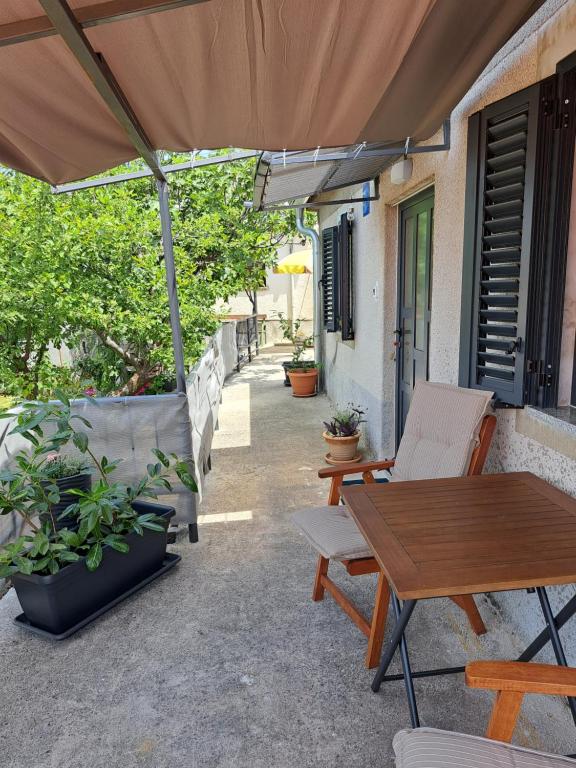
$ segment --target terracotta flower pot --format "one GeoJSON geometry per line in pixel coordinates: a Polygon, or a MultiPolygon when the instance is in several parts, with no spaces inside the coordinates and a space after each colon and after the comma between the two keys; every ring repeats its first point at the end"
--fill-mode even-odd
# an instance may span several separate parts
{"type": "Polygon", "coordinates": [[[358,455],[358,443],[361,436],[360,432],[356,432],[353,436],[334,436],[325,431],[322,435],[329,447],[329,456],[332,461],[336,463],[353,461],[358,455]]]}
{"type": "Polygon", "coordinates": [[[318,370],[315,368],[303,368],[288,370],[288,374],[292,388],[292,395],[295,397],[310,397],[316,395],[316,391],[318,376],[318,370]]]}

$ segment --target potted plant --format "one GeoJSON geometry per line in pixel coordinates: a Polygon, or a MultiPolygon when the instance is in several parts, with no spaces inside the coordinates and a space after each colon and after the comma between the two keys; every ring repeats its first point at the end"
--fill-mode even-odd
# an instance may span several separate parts
{"type": "Polygon", "coordinates": [[[314,361],[301,360],[307,349],[313,348],[314,336],[306,336],[302,330],[303,319],[299,318],[291,322],[282,312],[278,312],[277,315],[284,339],[290,342],[294,348],[291,361],[284,361],[282,365],[284,369],[285,377],[284,382],[285,386],[291,386],[291,381],[289,375],[290,370],[296,369],[301,370],[315,367],[314,361]]]}
{"type": "Polygon", "coordinates": [[[360,424],[365,422],[364,416],[366,412],[359,407],[349,404],[347,408],[337,411],[329,421],[323,422],[325,429],[323,436],[329,447],[329,452],[326,456],[326,461],[332,464],[360,461],[361,455],[358,451],[358,443],[361,436],[359,429],[360,424]]]}
{"type": "Polygon", "coordinates": [[[45,479],[41,481],[46,488],[51,485],[56,485],[59,492],[59,500],[55,502],[49,502],[49,511],[40,513],[40,519],[42,523],[53,518],[56,528],[73,528],[77,521],[73,516],[67,514],[67,509],[77,502],[77,496],[72,492],[76,490],[85,491],[90,490],[92,478],[88,463],[82,458],[53,454],[47,456],[42,469],[45,479]]]}
{"type": "Polygon", "coordinates": [[[292,397],[314,397],[317,393],[317,385],[318,381],[319,365],[312,362],[304,367],[294,367],[289,370],[288,374],[292,388],[292,397]]]}
{"type": "Polygon", "coordinates": [[[315,362],[302,359],[306,351],[313,347],[313,336],[306,336],[301,329],[303,320],[298,318],[292,322],[285,317],[283,313],[278,313],[279,322],[283,332],[283,337],[292,343],[294,350],[292,356],[292,360],[283,362],[285,376],[292,388],[294,397],[308,397],[315,396],[317,392],[317,386],[319,366],[315,362]]]}
{"type": "MultiPolygon", "coordinates": [[[[16,513],[24,520],[25,528],[22,536],[0,548],[0,578],[10,578],[25,614],[17,619],[23,626],[59,639],[69,635],[161,572],[166,554],[168,520],[176,513],[173,508],[142,500],[156,497],[158,488],[171,489],[168,477],[173,470],[186,487],[195,492],[196,485],[187,463],[174,455],[168,457],[156,448],[154,452],[157,462],[148,464],[144,478],[130,486],[114,481],[113,475],[120,461],[95,456],[90,449],[88,434],[84,428],[91,429],[90,422],[71,412],[70,402],[61,394],[59,403],[27,403],[22,406],[12,431],[29,441],[31,448],[16,455],[15,468],[0,473],[0,514],[16,513]],[[61,528],[51,509],[61,501],[60,489],[52,475],[54,454],[72,443],[97,475],[90,488],[66,490],[75,497],[75,502],[66,508],[66,517],[72,518],[74,526],[61,528]]],[[[0,416],[15,418],[13,413],[0,416]]]]}

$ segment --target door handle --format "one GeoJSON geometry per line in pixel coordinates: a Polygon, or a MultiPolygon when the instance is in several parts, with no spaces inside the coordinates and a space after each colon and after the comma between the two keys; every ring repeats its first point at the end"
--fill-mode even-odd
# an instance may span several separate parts
{"type": "Polygon", "coordinates": [[[506,354],[511,354],[515,352],[516,350],[520,350],[522,339],[521,337],[517,337],[516,339],[512,340],[509,344],[506,349],[506,354]]]}

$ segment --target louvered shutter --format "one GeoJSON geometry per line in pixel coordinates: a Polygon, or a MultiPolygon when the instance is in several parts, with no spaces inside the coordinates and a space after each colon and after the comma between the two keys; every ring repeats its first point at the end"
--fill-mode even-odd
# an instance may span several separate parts
{"type": "Polygon", "coordinates": [[[542,198],[542,189],[535,193],[536,160],[538,144],[541,83],[489,106],[469,119],[469,133],[463,280],[460,385],[494,391],[499,402],[511,405],[523,405],[526,399],[526,363],[535,344],[534,335],[527,339],[528,314],[539,300],[538,261],[542,253],[534,234],[542,222],[537,210],[542,198]]]}
{"type": "Polygon", "coordinates": [[[322,229],[322,285],[323,307],[323,320],[325,331],[334,332],[338,329],[339,305],[339,289],[338,264],[339,226],[322,229]]]}
{"type": "Polygon", "coordinates": [[[339,251],[340,313],[340,319],[341,335],[343,340],[354,340],[354,295],[352,233],[352,222],[348,220],[348,214],[341,214],[339,232],[339,251]]]}

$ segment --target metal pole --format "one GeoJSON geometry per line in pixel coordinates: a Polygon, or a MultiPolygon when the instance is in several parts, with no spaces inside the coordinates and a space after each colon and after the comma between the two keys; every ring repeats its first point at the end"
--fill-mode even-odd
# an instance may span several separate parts
{"type": "Polygon", "coordinates": [[[371,685],[372,689],[376,694],[379,690],[382,682],[391,663],[396,651],[404,637],[404,632],[416,605],[416,600],[406,600],[403,604],[399,618],[397,619],[389,642],[386,650],[382,658],[376,674],[371,685]]]}
{"type": "MultiPolygon", "coordinates": [[[[404,632],[400,639],[400,650],[402,666],[403,670],[405,687],[407,695],[410,713],[412,728],[420,728],[420,723],[412,677],[407,645],[404,632]]],[[[396,621],[400,622],[401,610],[400,602],[392,589],[391,599],[395,615],[396,621]]]]}
{"type": "Polygon", "coordinates": [[[322,268],[319,236],[315,229],[305,226],[303,219],[303,207],[296,208],[296,226],[299,232],[309,238],[312,244],[313,264],[314,295],[313,308],[313,320],[314,354],[315,362],[321,366],[319,371],[318,380],[318,390],[323,392],[325,379],[323,367],[324,359],[324,340],[322,324],[322,268]]]}
{"type": "MultiPolygon", "coordinates": [[[[546,627],[522,654],[518,657],[517,661],[522,662],[526,662],[531,661],[534,656],[550,641],[550,630],[547,625],[546,627]]],[[[558,630],[562,628],[567,621],[576,613],[576,594],[569,601],[554,618],[554,622],[558,630]]]]}
{"type": "MultiPolygon", "coordinates": [[[[540,603],[541,607],[550,636],[550,640],[559,666],[567,667],[568,665],[557,627],[555,622],[555,618],[551,608],[547,593],[545,587],[537,587],[536,590],[540,603]]],[[[576,700],[572,697],[568,697],[568,704],[570,708],[575,725],[576,723],[576,700]]]]}
{"type": "Polygon", "coordinates": [[[165,180],[157,179],[156,184],[158,189],[163,249],[167,283],[169,306],[177,385],[177,391],[186,393],[186,380],[179,306],[173,247],[172,227],[169,206],[169,189],[168,184],[165,180]]]}
{"type": "MultiPolygon", "coordinates": [[[[206,0],[107,0],[107,2],[93,3],[84,7],[75,9],[75,14],[79,24],[84,29],[180,8],[206,2],[206,0]]],[[[58,32],[50,21],[48,17],[38,16],[24,20],[10,23],[0,26],[0,47],[7,46],[51,36],[56,36],[58,32]]]]}
{"type": "Polygon", "coordinates": [[[128,138],[136,150],[145,161],[157,179],[166,180],[151,142],[103,57],[95,51],[73,12],[65,0],[38,0],[55,29],[78,63],[90,79],[109,110],[126,132],[128,138]]]}

